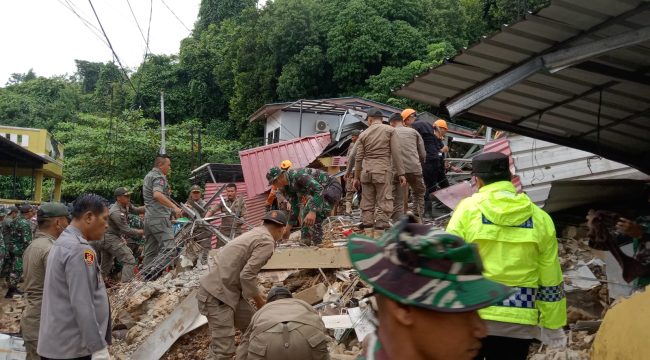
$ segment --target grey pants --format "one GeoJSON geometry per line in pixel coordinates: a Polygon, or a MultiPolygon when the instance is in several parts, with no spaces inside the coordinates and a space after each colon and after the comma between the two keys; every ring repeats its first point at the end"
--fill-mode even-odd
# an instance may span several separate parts
{"type": "Polygon", "coordinates": [[[143,269],[146,269],[145,277],[155,276],[158,272],[163,270],[170,260],[173,255],[171,249],[175,248],[174,237],[170,218],[145,218],[144,230],[145,240],[143,254],[143,269]],[[165,259],[162,258],[162,253],[168,253],[165,259]]]}

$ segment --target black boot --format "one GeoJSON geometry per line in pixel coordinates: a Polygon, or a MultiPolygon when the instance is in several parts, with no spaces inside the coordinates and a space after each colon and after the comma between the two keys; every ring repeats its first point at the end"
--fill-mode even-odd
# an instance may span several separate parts
{"type": "Polygon", "coordinates": [[[15,293],[16,293],[17,289],[16,287],[12,286],[11,285],[8,289],[6,295],[5,293],[5,298],[10,299],[8,298],[12,298],[15,293]]]}

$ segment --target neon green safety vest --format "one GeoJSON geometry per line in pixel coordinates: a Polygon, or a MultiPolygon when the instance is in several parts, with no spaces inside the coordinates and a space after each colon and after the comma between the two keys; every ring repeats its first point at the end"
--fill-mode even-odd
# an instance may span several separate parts
{"type": "Polygon", "coordinates": [[[479,310],[482,319],[511,323],[542,326],[551,329],[561,328],[567,323],[566,300],[563,289],[563,278],[558,257],[558,244],[553,222],[549,215],[535,205],[527,195],[518,193],[510,181],[501,181],[484,186],[470,198],[466,198],[457,205],[446,231],[460,236],[470,243],[477,243],[484,267],[483,274],[487,278],[516,288],[516,293],[498,305],[479,310]]]}

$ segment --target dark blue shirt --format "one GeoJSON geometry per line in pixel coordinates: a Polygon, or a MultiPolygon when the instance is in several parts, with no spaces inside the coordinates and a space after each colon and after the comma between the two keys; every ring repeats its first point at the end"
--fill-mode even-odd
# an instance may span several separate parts
{"type": "Polygon", "coordinates": [[[411,125],[422,137],[426,153],[426,161],[436,160],[442,157],[440,151],[444,146],[444,144],[435,134],[433,126],[429,123],[423,120],[417,120],[411,125]]]}

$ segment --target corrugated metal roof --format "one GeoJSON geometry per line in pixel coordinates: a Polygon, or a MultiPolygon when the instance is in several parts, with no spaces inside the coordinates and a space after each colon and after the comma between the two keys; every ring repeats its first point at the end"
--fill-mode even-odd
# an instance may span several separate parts
{"type": "MultiPolygon", "coordinates": [[[[259,225],[265,213],[265,203],[267,196],[266,194],[253,195],[252,197],[248,194],[246,183],[242,182],[236,182],[238,194],[244,196],[247,213],[244,219],[246,222],[253,226],[259,225]]],[[[214,193],[227,183],[205,183],[204,199],[205,201],[209,200],[214,193]]],[[[218,219],[211,223],[218,226],[222,222],[218,219]]],[[[216,199],[212,202],[211,206],[215,205],[221,201],[216,199]]],[[[216,238],[213,238],[213,247],[216,246],[216,238]]]]}
{"type": "Polygon", "coordinates": [[[280,162],[287,159],[293,162],[293,168],[300,168],[305,167],[316,159],[330,143],[331,138],[329,133],[324,133],[276,143],[239,152],[244,178],[249,194],[255,196],[263,193],[269,189],[266,173],[272,167],[279,166],[280,162]]]}
{"type": "Polygon", "coordinates": [[[508,26],[464,50],[451,60],[420,75],[394,93],[435,106],[454,117],[461,115],[468,119],[490,126],[600,154],[608,158],[634,166],[646,172],[650,172],[650,78],[650,43],[646,40],[650,27],[650,2],[638,0],[553,0],[551,5],[525,17],[522,21],[508,26]],[[605,52],[596,52],[608,47],[600,40],[613,38],[610,43],[630,45],[605,52]],[[557,59],[566,54],[574,54],[573,62],[561,63],[557,59]]]}

